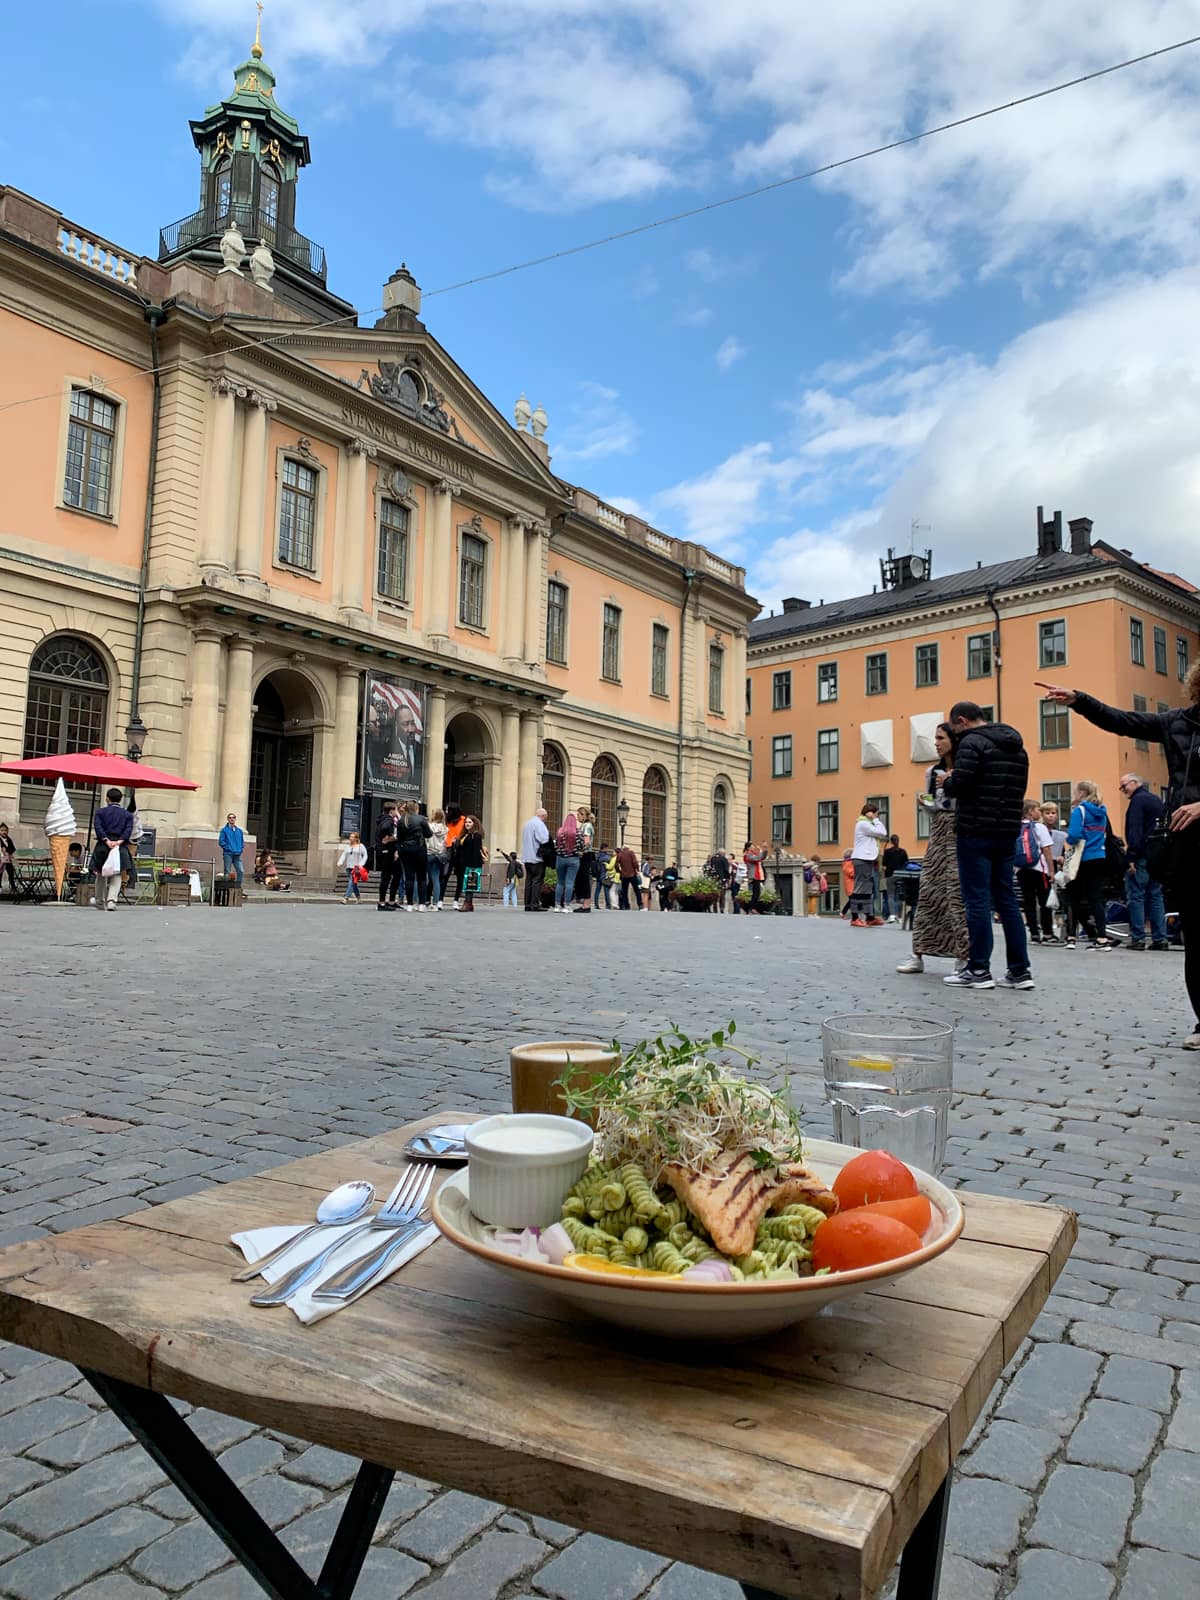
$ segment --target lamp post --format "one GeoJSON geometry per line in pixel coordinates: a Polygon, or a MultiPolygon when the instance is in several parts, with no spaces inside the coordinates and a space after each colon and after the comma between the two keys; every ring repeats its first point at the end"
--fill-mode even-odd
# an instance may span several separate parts
{"type": "Polygon", "coordinates": [[[630,812],[630,808],[627,801],[622,797],[616,808],[616,814],[620,832],[620,844],[623,849],[625,842],[625,834],[630,812]]]}
{"type": "MultiPolygon", "coordinates": [[[[140,762],[148,731],[138,712],[134,710],[125,729],[128,759],[135,763],[140,762]]],[[[129,795],[129,805],[135,804],[136,794],[134,787],[130,784],[129,795]]]]}

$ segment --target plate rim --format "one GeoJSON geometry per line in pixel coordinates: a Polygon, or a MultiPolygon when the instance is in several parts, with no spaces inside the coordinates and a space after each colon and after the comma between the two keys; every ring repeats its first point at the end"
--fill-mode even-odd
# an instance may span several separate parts
{"type": "MultiPolygon", "coordinates": [[[[893,1278],[940,1256],[961,1236],[965,1223],[965,1207],[956,1193],[924,1170],[910,1166],[921,1193],[923,1181],[948,1195],[956,1211],[942,1235],[917,1251],[867,1267],[803,1278],[736,1283],[686,1282],[684,1275],[670,1278],[642,1278],[605,1274],[528,1260],[482,1244],[458,1228],[443,1212],[442,1193],[449,1188],[466,1199],[468,1170],[462,1168],[440,1186],[432,1202],[432,1219],[448,1242],[490,1264],[521,1270],[563,1288],[569,1285],[590,1289],[621,1289],[635,1292],[700,1295],[715,1294],[728,1296],[735,1290],[740,1300],[754,1296],[784,1296],[893,1278]]],[[[820,1152],[847,1152],[850,1157],[863,1152],[828,1141],[806,1140],[806,1162],[814,1159],[820,1164],[820,1152]]]]}

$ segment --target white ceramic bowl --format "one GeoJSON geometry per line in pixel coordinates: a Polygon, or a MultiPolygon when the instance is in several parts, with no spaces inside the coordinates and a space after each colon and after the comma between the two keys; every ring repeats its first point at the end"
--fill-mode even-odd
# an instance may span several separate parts
{"type": "Polygon", "coordinates": [[[594,1140],[593,1130],[578,1120],[546,1113],[513,1113],[489,1117],[466,1127],[465,1139],[470,1189],[470,1211],[478,1221],[506,1229],[548,1226],[560,1218],[563,1198],[586,1170],[594,1140]]]}
{"type": "MultiPolygon", "coordinates": [[[[686,1277],[667,1279],[609,1276],[519,1259],[496,1249],[476,1215],[473,1179],[460,1171],[442,1186],[433,1203],[433,1219],[447,1239],[498,1270],[517,1277],[609,1322],[676,1339],[735,1341],[762,1336],[808,1318],[836,1300],[889,1283],[946,1251],[958,1237],[965,1221],[956,1195],[933,1177],[913,1167],[918,1187],[934,1206],[934,1218],[919,1250],[877,1266],[790,1281],[730,1284],[689,1284],[686,1277]]],[[[830,1142],[811,1140],[805,1144],[806,1163],[828,1184],[857,1150],[830,1142]]],[[[567,1183],[558,1192],[559,1207],[569,1187],[567,1183]]],[[[526,1217],[523,1224],[545,1226],[526,1217]]]]}

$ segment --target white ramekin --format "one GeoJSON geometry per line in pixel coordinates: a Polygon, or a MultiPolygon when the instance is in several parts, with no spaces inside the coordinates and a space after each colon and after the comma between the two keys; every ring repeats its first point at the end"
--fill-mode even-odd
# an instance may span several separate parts
{"type": "Polygon", "coordinates": [[[594,1139],[592,1129],[578,1120],[544,1113],[503,1114],[482,1120],[467,1127],[465,1138],[469,1161],[468,1177],[470,1209],[481,1221],[506,1229],[549,1226],[560,1220],[563,1200],[587,1168],[594,1139]],[[500,1126],[545,1128],[572,1133],[575,1143],[569,1149],[523,1153],[519,1150],[496,1150],[479,1147],[477,1137],[500,1126]]]}

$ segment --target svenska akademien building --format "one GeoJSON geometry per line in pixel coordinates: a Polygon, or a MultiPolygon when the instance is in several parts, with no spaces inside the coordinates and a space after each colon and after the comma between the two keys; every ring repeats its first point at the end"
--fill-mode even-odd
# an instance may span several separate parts
{"type": "MultiPolygon", "coordinates": [[[[418,286],[403,267],[386,283],[384,316],[369,328],[327,287],[325,253],[296,229],[298,175],[309,160],[308,140],[275,100],[275,80],[256,43],[227,96],[190,125],[201,168],[197,211],[162,231],[156,259],[132,255],[16,190],[0,188],[0,450],[7,465],[0,496],[0,748],[8,758],[99,747],[124,751],[130,722],[146,725],[145,760],[199,781],[195,795],[140,794],[160,852],[209,857],[226,811],[237,812],[251,834],[315,874],[332,870],[343,800],[363,793],[364,679],[382,673],[418,686],[425,709],[422,795],[431,810],[452,798],[480,813],[493,846],[514,848],[520,823],[542,799],[556,820],[565,805],[593,804],[605,842],[619,842],[618,804],[628,805],[627,841],[654,856],[697,866],[717,844],[740,848],[748,800],[744,695],[747,626],[757,610],[739,568],[605,505],[551,473],[544,415],[521,400],[510,424],[423,325],[418,286]]],[[[40,842],[47,790],[0,774],[0,811],[24,846],[40,842]]]]}

